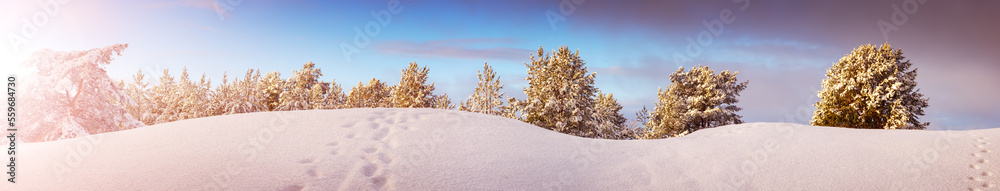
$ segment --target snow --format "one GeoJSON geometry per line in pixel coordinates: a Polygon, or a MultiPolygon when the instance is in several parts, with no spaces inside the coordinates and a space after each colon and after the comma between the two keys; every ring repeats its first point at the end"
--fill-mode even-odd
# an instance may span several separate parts
{"type": "Polygon", "coordinates": [[[49,142],[17,144],[17,184],[0,184],[0,190],[390,190],[784,190],[937,190],[996,189],[1000,180],[996,139],[1000,141],[1000,129],[954,131],[866,130],[808,126],[784,123],[751,123],[700,130],[684,137],[655,140],[604,140],[581,138],[554,132],[507,118],[459,111],[424,109],[342,109],[251,113],[184,120],[134,129],[49,142]]]}

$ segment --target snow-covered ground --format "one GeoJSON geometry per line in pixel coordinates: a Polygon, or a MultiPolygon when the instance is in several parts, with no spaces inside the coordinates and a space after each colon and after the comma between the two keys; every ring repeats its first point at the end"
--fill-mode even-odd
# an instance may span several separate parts
{"type": "Polygon", "coordinates": [[[122,131],[58,141],[18,145],[17,184],[0,184],[0,190],[390,190],[784,190],[938,190],[997,189],[1000,183],[1000,163],[997,159],[1000,129],[955,131],[864,130],[808,126],[783,123],[752,123],[701,130],[684,137],[659,140],[596,140],[565,135],[506,118],[465,112],[425,109],[345,109],[255,113],[192,119],[122,131]]]}

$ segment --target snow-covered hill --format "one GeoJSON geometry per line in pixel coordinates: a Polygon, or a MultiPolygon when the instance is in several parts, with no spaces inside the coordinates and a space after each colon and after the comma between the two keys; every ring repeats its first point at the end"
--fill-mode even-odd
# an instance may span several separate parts
{"type": "Polygon", "coordinates": [[[1000,180],[1000,164],[997,160],[1000,129],[951,131],[864,130],[808,126],[782,123],[753,123],[700,130],[685,137],[660,140],[595,140],[564,135],[507,118],[465,112],[425,109],[344,109],[254,113],[185,120],[129,130],[56,141],[18,145],[17,184],[0,184],[0,190],[392,190],[771,190],[944,190],[995,189],[1000,180]]]}

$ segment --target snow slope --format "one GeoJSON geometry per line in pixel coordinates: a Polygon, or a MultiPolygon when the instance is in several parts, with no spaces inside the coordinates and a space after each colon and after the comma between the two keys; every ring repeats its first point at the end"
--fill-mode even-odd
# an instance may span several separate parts
{"type": "Polygon", "coordinates": [[[996,189],[1000,181],[997,141],[1000,137],[1000,129],[948,131],[864,130],[808,126],[782,123],[752,123],[701,130],[685,137],[660,140],[595,140],[560,134],[507,118],[465,112],[425,109],[344,109],[255,113],[192,119],[129,130],[58,141],[18,145],[17,184],[0,183],[0,190],[377,190],[782,190],[937,190],[996,189]]]}

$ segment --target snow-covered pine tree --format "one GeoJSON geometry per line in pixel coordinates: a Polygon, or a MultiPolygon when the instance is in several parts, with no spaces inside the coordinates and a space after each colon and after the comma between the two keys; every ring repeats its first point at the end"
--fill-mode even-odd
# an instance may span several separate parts
{"type": "Polygon", "coordinates": [[[186,67],[184,67],[178,85],[177,83],[178,105],[176,108],[176,115],[173,119],[180,120],[211,116],[207,112],[209,108],[210,104],[205,104],[210,102],[209,83],[210,83],[204,74],[199,82],[195,82],[190,79],[186,67]]]}
{"type": "Polygon", "coordinates": [[[267,75],[260,81],[258,85],[260,90],[263,90],[264,94],[263,105],[265,105],[267,110],[265,111],[275,111],[280,104],[280,100],[281,94],[285,91],[286,87],[285,80],[280,77],[280,73],[276,71],[265,74],[267,75]]]}
{"type": "Polygon", "coordinates": [[[745,89],[748,82],[738,83],[736,76],[739,72],[731,73],[727,71],[723,71],[717,75],[707,67],[697,66],[686,72],[682,67],[670,76],[672,84],[665,90],[660,90],[658,94],[659,101],[650,116],[649,122],[645,125],[646,131],[642,138],[647,139],[653,139],[682,136],[700,129],[709,128],[731,124],[737,124],[742,123],[741,116],[735,113],[743,109],[735,105],[738,101],[737,97],[741,91],[745,89]]]}
{"type": "Polygon", "coordinates": [[[233,87],[235,83],[230,83],[228,79],[228,73],[224,71],[223,76],[220,84],[216,84],[215,88],[210,91],[209,109],[210,116],[226,115],[225,114],[227,107],[229,100],[234,100],[235,98],[233,87]]]}
{"type": "Polygon", "coordinates": [[[509,118],[524,121],[523,111],[526,106],[524,102],[513,97],[507,97],[507,104],[500,106],[498,110],[499,110],[500,116],[509,118]]]}
{"type": "MultiPolygon", "coordinates": [[[[153,109],[154,107],[150,88],[148,84],[145,80],[145,76],[140,69],[133,77],[133,82],[127,85],[121,87],[126,87],[124,93],[130,98],[128,102],[120,102],[116,104],[126,110],[126,112],[142,123],[147,125],[151,125],[155,124],[156,115],[153,109]]],[[[122,80],[120,83],[125,84],[122,80]]]]}
{"type": "Polygon", "coordinates": [[[503,84],[501,84],[496,74],[488,63],[484,63],[484,69],[478,73],[479,82],[473,93],[465,102],[461,102],[458,110],[465,111],[483,113],[493,115],[501,115],[501,108],[504,104],[503,99],[504,93],[502,92],[503,84]]]}
{"type": "Polygon", "coordinates": [[[214,106],[211,104],[213,95],[211,87],[211,80],[203,73],[199,81],[194,88],[197,90],[197,106],[198,110],[196,114],[195,118],[215,116],[214,110],[215,110],[214,106]]]}
{"type": "Polygon", "coordinates": [[[180,110],[181,96],[179,88],[172,75],[170,75],[168,69],[164,69],[163,74],[159,79],[159,84],[153,87],[151,91],[153,104],[152,111],[155,117],[154,124],[164,123],[179,120],[178,118],[180,110]]]}
{"type": "Polygon", "coordinates": [[[625,126],[626,119],[620,114],[620,110],[623,108],[612,95],[614,94],[605,94],[599,90],[595,102],[595,106],[594,117],[597,123],[597,131],[598,137],[608,139],[630,139],[635,137],[634,132],[629,129],[625,126]]]}
{"type": "Polygon", "coordinates": [[[398,85],[394,86],[393,90],[390,94],[390,100],[393,107],[406,108],[424,108],[433,107],[432,103],[435,98],[432,92],[435,88],[433,83],[426,85],[429,69],[425,66],[419,69],[417,63],[411,62],[408,67],[402,70],[400,80],[398,85]]]}
{"type": "Polygon", "coordinates": [[[679,88],[676,88],[672,85],[665,90],[661,88],[658,91],[658,100],[652,112],[648,112],[648,120],[644,127],[645,127],[644,132],[640,137],[642,139],[657,139],[669,137],[681,136],[690,132],[688,131],[684,131],[682,127],[684,126],[683,114],[685,113],[686,106],[682,98],[679,97],[679,88]]]}
{"type": "Polygon", "coordinates": [[[643,139],[646,131],[646,127],[645,126],[648,122],[650,117],[650,113],[644,105],[640,110],[635,113],[636,119],[629,121],[625,124],[625,128],[632,131],[632,139],[643,139]]]}
{"type": "Polygon", "coordinates": [[[317,101],[316,106],[322,107],[322,98],[317,96],[322,96],[322,83],[319,79],[322,75],[320,68],[315,68],[315,63],[311,62],[308,62],[303,65],[301,69],[293,72],[292,76],[285,82],[283,90],[280,94],[279,102],[276,110],[281,110],[285,111],[290,110],[297,110],[312,109],[314,106],[314,99],[317,101]],[[312,93],[314,86],[319,88],[312,93]]]}
{"type": "Polygon", "coordinates": [[[19,104],[23,113],[18,117],[23,126],[17,136],[24,142],[49,141],[134,128],[144,125],[117,104],[133,102],[116,82],[108,77],[104,67],[112,62],[112,54],[120,56],[128,44],[117,44],[85,51],[59,52],[46,48],[33,54],[23,65],[34,68],[33,75],[21,77],[25,80],[23,94],[19,98],[25,101],[19,104]]]}
{"type": "Polygon", "coordinates": [[[255,112],[262,111],[266,111],[267,107],[264,101],[267,94],[262,89],[260,85],[262,82],[260,70],[249,69],[245,74],[243,79],[236,78],[232,84],[218,87],[215,91],[215,95],[224,95],[222,96],[217,96],[216,99],[222,109],[221,114],[223,115],[255,112]]]}
{"type": "Polygon", "coordinates": [[[439,109],[444,109],[448,110],[456,108],[455,107],[455,106],[448,97],[447,93],[446,93],[442,95],[434,95],[431,100],[431,104],[432,108],[439,109]]]}
{"type": "Polygon", "coordinates": [[[325,96],[326,86],[324,86],[325,82],[323,83],[318,83],[313,85],[309,90],[309,95],[308,99],[311,106],[307,109],[324,109],[327,107],[326,104],[325,96]]]}
{"type": "Polygon", "coordinates": [[[880,47],[875,47],[870,44],[861,46],[855,49],[849,54],[843,57],[827,71],[827,78],[823,80],[823,88],[818,94],[821,100],[815,104],[817,108],[811,121],[811,125],[873,129],[925,129],[930,123],[920,123],[919,116],[925,115],[923,109],[928,106],[928,99],[923,96],[916,87],[916,69],[910,69],[911,63],[903,57],[900,49],[893,50],[889,44],[885,43],[880,47]]]}
{"type": "Polygon", "coordinates": [[[594,97],[597,90],[593,85],[596,73],[588,73],[584,62],[579,56],[579,52],[573,53],[566,46],[562,46],[556,51],[552,51],[552,55],[545,55],[541,46],[538,50],[537,56],[531,55],[532,63],[524,63],[528,68],[528,78],[529,86],[523,88],[528,98],[522,102],[524,107],[520,109],[525,122],[541,127],[563,133],[584,137],[596,137],[596,121],[593,116],[594,110],[594,97]]]}
{"type": "Polygon", "coordinates": [[[389,97],[392,89],[379,79],[372,78],[367,85],[360,82],[356,86],[352,88],[351,92],[348,94],[345,105],[346,108],[382,108],[391,107],[392,103],[389,97]]]}
{"type": "Polygon", "coordinates": [[[323,109],[336,109],[347,108],[345,105],[347,100],[347,96],[344,93],[342,88],[340,84],[336,83],[335,79],[329,82],[329,87],[324,96],[325,106],[323,109]]]}

